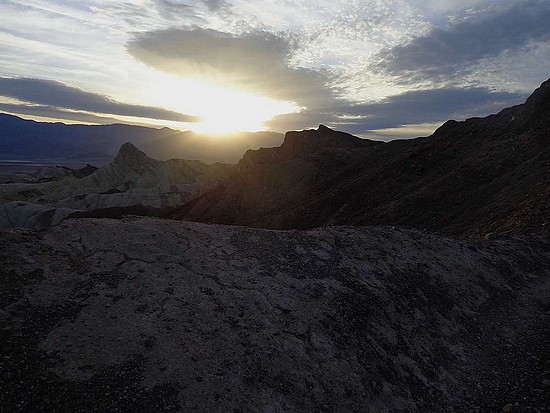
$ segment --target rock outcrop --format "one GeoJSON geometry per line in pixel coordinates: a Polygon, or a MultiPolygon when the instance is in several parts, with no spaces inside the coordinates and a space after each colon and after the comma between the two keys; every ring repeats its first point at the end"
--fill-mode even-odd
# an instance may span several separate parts
{"type": "Polygon", "coordinates": [[[511,403],[525,413],[543,412],[547,409],[550,281],[550,241],[548,237],[512,238],[472,243],[404,229],[335,227],[306,231],[272,231],[144,218],[126,218],[122,220],[68,220],[45,231],[0,230],[0,321],[3,335],[0,358],[3,411],[262,412],[498,412],[511,403]]]}
{"type": "Polygon", "coordinates": [[[375,146],[383,144],[381,142],[358,138],[352,135],[342,132],[333,130],[323,125],[319,125],[318,130],[306,130],[301,132],[293,131],[287,132],[283,143],[281,146],[281,151],[286,159],[291,159],[302,156],[306,156],[317,151],[332,148],[342,148],[355,149],[375,146]]]}

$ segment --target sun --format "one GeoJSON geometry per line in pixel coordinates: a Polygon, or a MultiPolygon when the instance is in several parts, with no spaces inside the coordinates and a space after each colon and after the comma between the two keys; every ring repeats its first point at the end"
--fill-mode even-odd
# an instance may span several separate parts
{"type": "Polygon", "coordinates": [[[199,114],[203,121],[190,125],[190,129],[198,133],[221,134],[244,131],[256,131],[263,130],[265,122],[278,114],[296,112],[295,106],[287,102],[281,102],[266,98],[232,91],[214,90],[209,93],[212,104],[202,110],[199,114]]]}
{"type": "Polygon", "coordinates": [[[298,108],[294,103],[275,100],[243,91],[167,74],[163,74],[152,79],[142,90],[142,96],[152,105],[158,105],[182,113],[194,115],[200,117],[202,122],[182,124],[182,127],[198,133],[222,135],[238,132],[264,130],[264,123],[277,115],[297,112],[298,108]]]}

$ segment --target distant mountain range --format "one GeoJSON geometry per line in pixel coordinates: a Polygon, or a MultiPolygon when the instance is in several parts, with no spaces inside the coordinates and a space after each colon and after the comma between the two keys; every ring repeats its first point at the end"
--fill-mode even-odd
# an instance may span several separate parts
{"type": "Polygon", "coordinates": [[[522,104],[484,118],[473,118],[462,122],[448,121],[430,137],[384,143],[364,140],[321,126],[316,130],[287,133],[281,147],[246,152],[230,180],[180,208],[172,217],[180,219],[278,229],[310,228],[328,225],[401,225],[458,235],[480,237],[492,232],[527,233],[547,233],[550,228],[550,81],[546,81],[522,104]]]}
{"type": "Polygon", "coordinates": [[[183,132],[167,128],[159,129],[119,124],[107,125],[68,125],[61,123],[49,123],[26,120],[9,114],[0,114],[0,159],[66,162],[77,162],[97,164],[106,164],[112,160],[123,143],[130,142],[138,146],[151,156],[157,159],[164,160],[177,158],[201,160],[208,163],[221,162],[236,163],[246,150],[280,145],[284,135],[271,132],[248,132],[236,133],[225,136],[213,136],[196,134],[190,131],[183,132]]]}

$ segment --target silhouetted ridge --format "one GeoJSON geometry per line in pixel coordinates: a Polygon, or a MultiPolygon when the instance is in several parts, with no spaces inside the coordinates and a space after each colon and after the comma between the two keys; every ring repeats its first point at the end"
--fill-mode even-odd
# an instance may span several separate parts
{"type": "Polygon", "coordinates": [[[536,89],[530,97],[529,97],[524,105],[524,110],[531,119],[535,117],[546,116],[550,115],[550,79],[542,83],[540,87],[536,89]]]}
{"type": "Polygon", "coordinates": [[[380,142],[372,141],[366,139],[362,139],[347,133],[333,130],[324,125],[319,125],[318,130],[291,131],[287,132],[283,143],[281,147],[286,154],[292,157],[328,148],[357,148],[380,144],[380,142]]]}
{"type": "Polygon", "coordinates": [[[446,121],[431,137],[396,141],[385,144],[366,140],[320,125],[318,129],[287,133],[282,147],[247,152],[239,164],[236,172],[224,186],[182,208],[174,217],[190,220],[282,229],[309,228],[328,225],[399,225],[444,232],[449,234],[481,237],[493,232],[523,234],[546,233],[550,230],[549,200],[550,196],[550,82],[546,81],[523,103],[484,118],[473,118],[459,122],[454,120],[446,121]]]}
{"type": "Polygon", "coordinates": [[[500,134],[504,140],[505,139],[536,127],[550,126],[550,79],[541,84],[527,99],[525,103],[504,109],[498,113],[482,118],[475,117],[459,122],[452,120],[446,122],[434,132],[433,137],[436,138],[442,137],[447,138],[454,137],[456,132],[462,135],[482,134],[495,136],[500,134]]]}
{"type": "Polygon", "coordinates": [[[248,150],[239,162],[240,168],[249,168],[255,165],[278,164],[290,161],[294,159],[306,158],[310,156],[315,156],[324,150],[333,150],[337,149],[350,150],[375,146],[383,145],[383,142],[362,139],[347,133],[333,130],[324,125],[319,125],[318,129],[314,129],[299,131],[290,131],[286,133],[283,143],[280,147],[270,148],[261,148],[258,150],[248,150]]]}

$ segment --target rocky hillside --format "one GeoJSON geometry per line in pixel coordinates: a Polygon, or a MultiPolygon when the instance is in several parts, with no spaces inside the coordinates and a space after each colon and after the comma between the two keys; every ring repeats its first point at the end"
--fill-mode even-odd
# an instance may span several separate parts
{"type": "Polygon", "coordinates": [[[382,144],[357,138],[320,126],[318,130],[286,133],[284,144],[277,148],[248,151],[239,163],[237,171],[229,181],[181,208],[173,217],[179,219],[235,224],[267,228],[311,228],[324,225],[367,225],[388,224],[440,231],[448,234],[481,237],[493,232],[527,234],[548,233],[550,226],[550,81],[547,81],[523,104],[482,119],[474,118],[462,122],[448,121],[430,137],[382,144]]]}
{"type": "Polygon", "coordinates": [[[122,220],[68,220],[43,232],[0,230],[0,321],[3,335],[0,362],[1,412],[55,411],[196,412],[503,412],[546,412],[549,405],[550,355],[550,240],[546,237],[503,239],[475,243],[454,240],[418,231],[377,227],[366,228],[336,227],[306,231],[273,231],[130,217],[122,220]]]}
{"type": "Polygon", "coordinates": [[[182,205],[206,192],[221,182],[227,179],[234,166],[220,163],[208,165],[200,161],[173,159],[166,161],[160,161],[150,158],[130,143],[126,143],[120,149],[118,154],[110,164],[96,170],[89,168],[85,170],[88,174],[81,172],[68,174],[60,179],[51,179],[45,182],[38,179],[33,182],[17,182],[0,184],[0,223],[0,227],[24,227],[31,228],[44,227],[57,224],[70,215],[101,215],[126,212],[158,213],[164,209],[182,205]]]}

